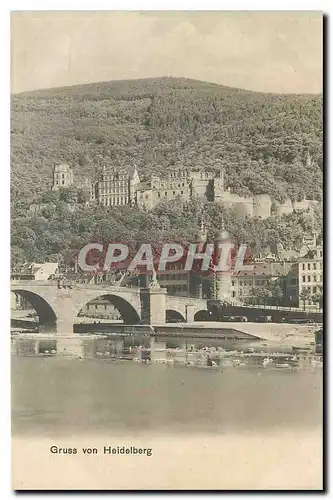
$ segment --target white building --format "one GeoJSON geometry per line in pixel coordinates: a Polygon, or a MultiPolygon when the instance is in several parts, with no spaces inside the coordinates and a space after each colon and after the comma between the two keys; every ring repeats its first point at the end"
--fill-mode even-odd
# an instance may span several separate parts
{"type": "Polygon", "coordinates": [[[323,282],[323,245],[321,244],[316,246],[314,249],[309,251],[306,256],[303,257],[299,260],[298,269],[299,297],[303,291],[303,290],[307,290],[310,296],[309,300],[307,302],[308,304],[312,303],[311,296],[315,295],[322,290],[323,282]]]}
{"type": "Polygon", "coordinates": [[[11,274],[11,279],[18,280],[29,280],[44,281],[48,280],[52,276],[58,275],[58,263],[45,262],[47,263],[26,263],[22,265],[19,269],[15,270],[11,274]]]}

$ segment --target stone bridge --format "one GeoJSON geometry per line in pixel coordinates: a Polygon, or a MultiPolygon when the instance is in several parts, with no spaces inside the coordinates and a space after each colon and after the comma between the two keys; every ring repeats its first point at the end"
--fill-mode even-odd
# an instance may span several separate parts
{"type": "Polygon", "coordinates": [[[166,289],[157,286],[149,288],[129,288],[106,285],[75,284],[68,286],[58,286],[57,282],[51,281],[11,281],[11,292],[19,295],[26,299],[36,311],[39,317],[40,331],[66,334],[73,333],[73,327],[80,312],[85,305],[95,299],[102,297],[112,303],[122,316],[124,323],[133,325],[141,323],[153,325],[161,325],[169,321],[191,322],[202,319],[203,315],[207,314],[207,300],[184,297],[168,296],[166,289]]]}

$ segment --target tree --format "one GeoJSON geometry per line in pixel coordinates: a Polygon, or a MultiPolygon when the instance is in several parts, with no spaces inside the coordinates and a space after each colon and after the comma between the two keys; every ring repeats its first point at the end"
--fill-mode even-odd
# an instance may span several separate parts
{"type": "Polygon", "coordinates": [[[19,265],[24,263],[26,259],[24,250],[23,249],[19,247],[14,245],[15,246],[11,246],[11,267],[12,269],[19,265]]]}
{"type": "Polygon", "coordinates": [[[78,189],[73,186],[71,186],[67,188],[61,188],[60,191],[60,200],[67,203],[76,203],[77,201],[77,197],[78,195],[77,190],[78,189]]]}
{"type": "Polygon", "coordinates": [[[270,286],[271,296],[272,294],[272,299],[276,306],[278,306],[280,302],[283,297],[283,291],[281,287],[278,283],[274,283],[270,286]]]}
{"type": "Polygon", "coordinates": [[[54,204],[58,202],[59,200],[59,191],[47,191],[41,196],[40,201],[43,204],[54,204]]]}
{"type": "Polygon", "coordinates": [[[252,298],[251,302],[254,304],[267,304],[267,303],[272,296],[272,294],[270,290],[266,287],[262,286],[256,286],[251,289],[251,294],[252,298]]]}
{"type": "Polygon", "coordinates": [[[307,303],[310,300],[311,294],[310,290],[306,289],[308,288],[303,288],[300,294],[299,293],[299,298],[303,303],[303,308],[305,312],[306,301],[307,303]]]}
{"type": "Polygon", "coordinates": [[[318,304],[318,307],[321,309],[323,306],[323,292],[321,288],[320,291],[316,293],[316,294],[312,296],[312,301],[314,304],[318,304]]]}
{"type": "Polygon", "coordinates": [[[86,204],[90,199],[90,194],[88,189],[85,189],[81,188],[77,190],[77,202],[80,204],[86,204]]]}

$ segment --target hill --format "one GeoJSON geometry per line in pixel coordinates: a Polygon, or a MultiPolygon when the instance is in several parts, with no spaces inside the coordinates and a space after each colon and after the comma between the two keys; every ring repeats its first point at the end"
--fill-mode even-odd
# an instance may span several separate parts
{"type": "Polygon", "coordinates": [[[98,83],[17,94],[12,96],[11,135],[12,199],[31,200],[50,187],[53,165],[64,161],[74,166],[75,176],[96,176],[103,164],[126,167],[136,163],[142,177],[153,172],[162,173],[177,166],[187,168],[201,166],[225,166],[227,184],[237,193],[242,195],[267,193],[279,201],[288,195],[295,200],[305,196],[320,199],[322,188],[322,97],[317,95],[275,95],[230,88],[214,84],[187,79],[159,78],[98,83]],[[305,159],[308,151],[313,161],[311,165],[306,165],[305,159]]]}

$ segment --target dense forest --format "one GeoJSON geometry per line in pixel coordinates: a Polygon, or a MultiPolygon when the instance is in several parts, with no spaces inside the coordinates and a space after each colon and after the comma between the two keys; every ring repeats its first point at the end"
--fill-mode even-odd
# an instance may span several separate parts
{"type": "MultiPolygon", "coordinates": [[[[136,207],[89,207],[83,205],[68,203],[68,196],[72,193],[64,188],[59,197],[54,193],[42,196],[43,205],[37,214],[27,216],[28,208],[27,202],[18,202],[12,205],[12,266],[27,261],[40,262],[47,261],[62,262],[71,267],[79,250],[88,243],[97,242],[107,245],[110,241],[127,243],[134,252],[141,243],[151,243],[158,254],[162,244],[166,242],[185,244],[195,241],[198,230],[202,207],[193,201],[185,203],[172,201],[159,204],[151,211],[140,210],[136,207]]],[[[313,218],[306,213],[294,213],[287,216],[263,219],[237,216],[233,210],[226,210],[216,203],[208,202],[203,206],[208,232],[208,241],[212,242],[216,231],[221,228],[222,212],[225,226],[235,244],[247,243],[251,252],[276,247],[280,242],[286,250],[300,248],[304,233],[310,233],[314,230],[320,233],[322,225],[321,210],[317,210],[313,218]]]]}
{"type": "Polygon", "coordinates": [[[32,200],[50,188],[53,165],[63,162],[69,163],[74,169],[76,178],[88,176],[94,179],[103,165],[128,167],[136,163],[142,178],[153,172],[160,173],[178,166],[183,168],[224,166],[227,183],[235,193],[243,195],[268,193],[279,202],[289,195],[293,200],[306,197],[321,199],[322,185],[322,97],[315,95],[277,95],[246,91],[188,79],[161,78],[108,82],[22,93],[12,96],[11,131],[12,199],[17,200],[32,200]],[[309,151],[313,161],[311,165],[306,165],[305,159],[309,151]]]}
{"type": "MultiPolygon", "coordinates": [[[[75,178],[96,177],[103,165],[122,167],[138,166],[141,179],[154,172],[163,174],[167,169],[200,167],[225,169],[227,185],[236,193],[243,195],[268,193],[278,202],[289,196],[296,201],[306,196],[320,200],[322,189],[322,96],[302,95],[275,95],[246,91],[193,80],[163,78],[102,83],[24,93],[12,96],[11,139],[12,266],[25,261],[62,261],[70,265],[80,248],[90,242],[128,241],[134,246],[141,242],[178,242],[193,241],[198,228],[200,206],[194,202],[161,203],[150,212],[128,207],[86,207],[84,196],[75,187],[55,193],[50,191],[53,166],[63,161],[74,167],[75,178]],[[28,210],[32,202],[41,204],[41,210],[35,214],[28,210]],[[309,153],[312,159],[311,166],[304,161],[309,153]]],[[[262,249],[280,243],[286,248],[297,248],[301,243],[304,232],[321,231],[322,215],[319,207],[312,220],[305,213],[279,217],[273,216],[265,220],[236,216],[232,210],[223,210],[217,203],[206,203],[204,208],[210,241],[221,224],[222,210],[230,237],[238,243],[248,243],[252,249],[262,249]]]]}

